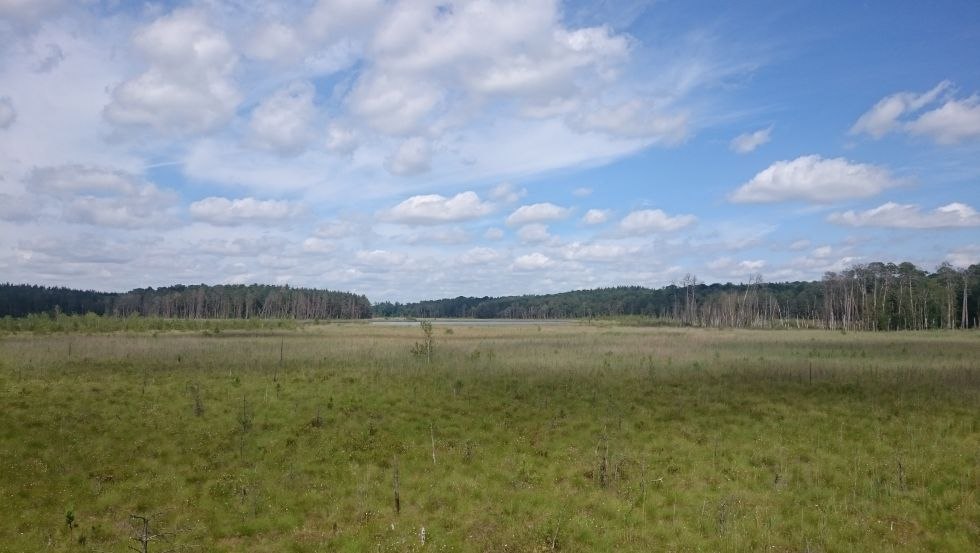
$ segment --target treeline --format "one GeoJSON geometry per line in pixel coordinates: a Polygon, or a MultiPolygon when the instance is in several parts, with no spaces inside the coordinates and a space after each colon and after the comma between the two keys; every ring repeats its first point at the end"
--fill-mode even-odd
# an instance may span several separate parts
{"type": "Polygon", "coordinates": [[[852,267],[840,273],[827,273],[822,280],[807,282],[767,283],[758,275],[745,284],[703,284],[690,274],[679,283],[656,289],[640,287],[616,287],[551,294],[502,297],[461,297],[404,304],[385,302],[374,304],[374,316],[429,318],[435,317],[506,318],[528,319],[639,316],[658,319],[671,324],[718,327],[792,327],[881,330],[977,327],[980,323],[980,264],[959,270],[945,264],[930,273],[907,263],[876,263],[852,267]]]}
{"type": "Polygon", "coordinates": [[[73,290],[68,288],[9,284],[0,284],[0,316],[22,317],[30,314],[47,313],[52,315],[93,313],[98,315],[151,317],[183,319],[352,319],[371,317],[371,304],[365,296],[346,292],[264,285],[199,285],[136,289],[123,293],[114,293],[73,290]]]}

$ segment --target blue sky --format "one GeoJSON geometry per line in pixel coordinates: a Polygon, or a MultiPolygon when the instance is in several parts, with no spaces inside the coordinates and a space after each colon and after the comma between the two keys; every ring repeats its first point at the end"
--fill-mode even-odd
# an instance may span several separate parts
{"type": "Polygon", "coordinates": [[[0,280],[117,290],[182,283],[277,283],[358,291],[375,300],[532,293],[615,285],[663,286],[690,273],[707,282],[812,279],[860,262],[909,260],[931,269],[945,261],[961,267],[980,261],[980,4],[973,2],[449,2],[364,0],[141,2],[0,1],[0,280]]]}

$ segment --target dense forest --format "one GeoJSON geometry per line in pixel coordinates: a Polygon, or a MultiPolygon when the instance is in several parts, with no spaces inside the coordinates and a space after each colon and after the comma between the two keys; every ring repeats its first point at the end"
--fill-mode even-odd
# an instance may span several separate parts
{"type": "Polygon", "coordinates": [[[96,314],[118,316],[138,315],[148,317],[195,319],[346,319],[367,318],[371,316],[371,306],[366,297],[352,293],[268,285],[200,285],[137,289],[123,293],[111,293],[75,290],[67,288],[26,285],[0,284],[0,316],[19,317],[34,313],[96,314]]]}
{"type": "Polygon", "coordinates": [[[822,280],[809,282],[764,283],[760,275],[743,284],[704,284],[689,274],[681,282],[663,288],[621,287],[574,291],[556,294],[501,297],[461,297],[404,304],[385,302],[374,304],[374,315],[380,317],[552,318],[611,317],[629,315],[655,318],[667,324],[722,327],[797,327],[880,330],[977,327],[980,310],[980,264],[961,271],[944,264],[931,274],[908,263],[875,263],[852,267],[839,273],[827,273],[822,280]]]}
{"type": "Polygon", "coordinates": [[[854,266],[840,273],[827,273],[820,281],[767,283],[759,275],[742,284],[706,284],[689,274],[681,282],[657,289],[631,286],[574,291],[554,294],[499,297],[460,297],[401,304],[384,302],[373,305],[363,296],[344,292],[262,285],[201,285],[138,289],[123,293],[109,293],[27,285],[0,284],[0,316],[20,317],[30,314],[88,314],[193,319],[355,319],[372,317],[459,318],[508,318],[531,319],[635,316],[664,324],[719,327],[797,327],[866,330],[906,330],[940,328],[977,328],[980,324],[980,264],[958,270],[945,263],[930,273],[908,263],[875,263],[854,266]]]}

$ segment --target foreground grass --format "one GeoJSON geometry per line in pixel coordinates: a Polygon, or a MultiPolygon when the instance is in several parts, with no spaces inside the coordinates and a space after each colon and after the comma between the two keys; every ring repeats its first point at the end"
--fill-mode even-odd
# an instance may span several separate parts
{"type": "Polygon", "coordinates": [[[731,331],[575,326],[436,328],[436,353],[431,364],[410,356],[419,329],[338,324],[261,332],[9,335],[0,342],[0,551],[123,551],[135,535],[129,514],[145,514],[161,537],[149,551],[408,551],[975,551],[980,549],[980,367],[980,335],[973,333],[840,334],[816,331],[731,331]],[[396,466],[400,513],[394,503],[396,466]]]}

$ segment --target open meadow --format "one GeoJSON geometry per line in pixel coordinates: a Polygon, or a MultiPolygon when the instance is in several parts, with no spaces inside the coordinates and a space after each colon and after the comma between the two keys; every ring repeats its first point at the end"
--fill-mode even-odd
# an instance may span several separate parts
{"type": "Polygon", "coordinates": [[[0,551],[126,551],[148,532],[147,551],[779,551],[784,552],[979,551],[980,543],[980,333],[969,331],[859,333],[626,327],[613,324],[434,326],[431,357],[415,345],[424,339],[418,325],[297,324],[289,328],[210,328],[182,331],[10,333],[0,337],[0,551]]]}

